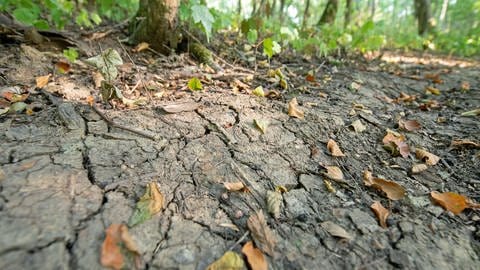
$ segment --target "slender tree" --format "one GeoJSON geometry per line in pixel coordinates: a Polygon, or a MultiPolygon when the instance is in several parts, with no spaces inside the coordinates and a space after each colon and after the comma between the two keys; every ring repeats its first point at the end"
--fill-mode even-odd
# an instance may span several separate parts
{"type": "Polygon", "coordinates": [[[320,25],[326,24],[330,24],[334,22],[335,20],[338,9],[338,0],[329,0],[321,17],[317,24],[320,25]]]}
{"type": "Polygon", "coordinates": [[[433,26],[431,18],[431,5],[430,0],[415,0],[414,3],[415,15],[417,19],[418,25],[418,33],[422,36],[429,33],[433,30],[433,26]]]}
{"type": "Polygon", "coordinates": [[[352,1],[350,0],[346,0],[345,16],[344,19],[344,28],[347,28],[348,24],[350,23],[352,11],[352,1]]]}
{"type": "Polygon", "coordinates": [[[131,39],[135,42],[148,42],[152,48],[166,54],[170,54],[171,50],[175,50],[179,41],[179,32],[177,28],[178,16],[179,0],[140,0],[138,12],[132,26],[131,39]]]}

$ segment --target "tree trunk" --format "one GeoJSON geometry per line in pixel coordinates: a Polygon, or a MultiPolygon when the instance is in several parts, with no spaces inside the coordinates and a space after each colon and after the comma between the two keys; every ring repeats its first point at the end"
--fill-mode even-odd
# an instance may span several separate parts
{"type": "Polygon", "coordinates": [[[240,18],[241,18],[242,12],[242,0],[238,0],[237,9],[237,13],[239,17],[240,18]]]}
{"type": "Polygon", "coordinates": [[[442,6],[441,12],[439,18],[440,23],[443,25],[445,20],[446,15],[448,7],[449,0],[448,2],[448,0],[444,0],[442,6]]]}
{"type": "Polygon", "coordinates": [[[169,54],[171,51],[176,49],[179,41],[179,33],[177,28],[178,16],[179,0],[140,0],[139,9],[136,16],[136,20],[133,21],[131,37],[131,40],[137,43],[142,42],[146,42],[150,44],[150,47],[164,54],[169,54]]]}
{"type": "Polygon", "coordinates": [[[430,33],[433,28],[433,26],[431,22],[431,9],[430,0],[415,0],[414,2],[415,14],[416,17],[418,22],[418,31],[419,35],[423,36],[424,35],[430,33]]]}
{"type": "Polygon", "coordinates": [[[346,29],[349,24],[351,19],[352,9],[352,1],[350,0],[346,0],[346,7],[344,21],[344,28],[346,29]]]}
{"type": "Polygon", "coordinates": [[[303,30],[307,27],[306,26],[310,13],[309,8],[310,10],[310,0],[306,0],[306,3],[303,16],[302,26],[302,30],[303,30]]]}
{"type": "Polygon", "coordinates": [[[318,23],[318,25],[328,24],[332,24],[335,21],[336,15],[338,8],[338,0],[329,0],[325,9],[318,23]]]}

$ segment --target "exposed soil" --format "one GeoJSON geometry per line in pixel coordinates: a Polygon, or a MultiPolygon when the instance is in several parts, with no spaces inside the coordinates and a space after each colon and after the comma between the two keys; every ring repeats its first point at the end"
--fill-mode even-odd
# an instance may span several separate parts
{"type": "MultiPolygon", "coordinates": [[[[385,54],[381,60],[308,60],[285,53],[273,59],[270,68],[282,68],[289,84],[288,90],[284,90],[266,75],[269,68],[258,68],[252,81],[253,68],[240,61],[236,70],[220,61],[224,73],[208,73],[210,69],[200,66],[186,54],[165,57],[146,51],[139,53],[126,52],[114,39],[99,39],[91,49],[114,47],[120,52],[125,63],[120,69],[120,77],[115,83],[129,99],[146,98],[147,104],[129,108],[116,101],[114,108],[100,101],[99,91],[92,78],[95,69],[77,62],[67,74],[59,74],[54,65],[62,55],[36,51],[35,46],[16,43],[0,45],[0,84],[1,88],[17,86],[30,93],[26,104],[36,104],[33,114],[11,113],[0,115],[0,269],[100,269],[100,250],[109,224],[127,223],[148,182],[155,181],[165,197],[164,209],[149,220],[128,230],[138,245],[146,269],[204,269],[230,249],[239,253],[244,243],[253,239],[247,228],[247,220],[255,211],[262,210],[278,241],[273,255],[266,256],[272,269],[477,269],[480,261],[480,214],[478,209],[467,209],[456,216],[431,201],[430,191],[453,191],[480,202],[480,154],[479,147],[451,146],[453,140],[467,139],[477,143],[480,139],[480,116],[460,116],[464,112],[480,108],[480,68],[478,62],[429,56],[423,59],[416,55],[385,54]],[[395,181],[406,189],[408,195],[400,200],[389,200],[383,193],[363,184],[363,172],[367,168],[376,176],[395,181]],[[411,151],[405,158],[384,150],[382,140],[388,128],[404,134],[411,151]],[[418,174],[411,174],[412,166],[423,162],[415,157],[414,148],[422,148],[440,157],[439,163],[418,174]],[[279,217],[275,219],[267,213],[266,194],[279,186],[285,187],[279,217]],[[331,181],[332,189],[326,186],[323,166],[336,165],[343,171],[345,184],[331,181]],[[391,211],[386,228],[382,228],[370,206],[376,200],[391,211]],[[97,97],[96,107],[110,120],[120,125],[141,130],[146,136],[112,126],[88,105],[88,96],[97,97]],[[351,236],[351,240],[334,237],[321,224],[327,221],[339,225],[351,236]],[[287,115],[288,101],[297,96],[299,107],[305,114],[304,120],[287,115]],[[198,103],[198,109],[174,113],[162,111],[165,105],[198,103]],[[253,96],[250,91],[260,85],[281,95],[275,99],[253,96]],[[399,129],[398,120],[418,120],[422,129],[410,132],[399,129]],[[223,183],[244,181],[250,192],[231,192],[226,190],[223,183]],[[326,146],[329,139],[336,140],[346,157],[332,157],[326,146]],[[192,92],[185,85],[194,75],[202,79],[204,91],[192,92]],[[35,77],[54,74],[43,90],[35,89],[35,77]],[[269,124],[264,135],[254,124],[254,120],[267,120],[269,124]],[[359,119],[366,128],[363,132],[355,132],[350,124],[359,119]],[[440,90],[440,95],[425,94],[427,85],[440,90]],[[305,77],[309,70],[314,70],[316,82],[308,82],[305,77]],[[416,100],[394,102],[402,93],[416,100]]],[[[231,51],[218,54],[232,64],[237,57],[231,51]]]]}

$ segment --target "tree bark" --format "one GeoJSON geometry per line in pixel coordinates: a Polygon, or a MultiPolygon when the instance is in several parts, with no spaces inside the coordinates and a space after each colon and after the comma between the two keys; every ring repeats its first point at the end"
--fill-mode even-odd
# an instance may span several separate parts
{"type": "Polygon", "coordinates": [[[150,44],[150,47],[164,54],[169,54],[171,51],[176,49],[179,41],[179,32],[177,28],[178,16],[179,0],[140,0],[140,3],[138,12],[132,26],[131,40],[137,43],[142,42],[146,42],[150,44]]]}
{"type": "Polygon", "coordinates": [[[352,1],[350,0],[346,0],[346,7],[344,21],[344,28],[346,29],[349,24],[351,19],[352,9],[352,1]]]}
{"type": "Polygon", "coordinates": [[[302,26],[302,30],[304,30],[306,28],[306,24],[308,20],[310,13],[310,0],[306,0],[306,3],[303,16],[302,26]]]}
{"type": "Polygon", "coordinates": [[[418,31],[419,35],[423,36],[424,35],[430,33],[433,28],[433,26],[431,22],[431,9],[430,0],[415,0],[414,2],[415,14],[416,17],[418,22],[418,31]]]}
{"type": "Polygon", "coordinates": [[[320,25],[327,24],[331,24],[335,21],[336,15],[338,8],[338,0],[329,0],[325,9],[318,23],[316,24],[320,25]]]}

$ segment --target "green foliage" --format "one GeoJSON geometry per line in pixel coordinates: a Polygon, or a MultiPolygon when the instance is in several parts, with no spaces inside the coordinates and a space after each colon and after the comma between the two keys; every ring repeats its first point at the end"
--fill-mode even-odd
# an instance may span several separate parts
{"type": "Polygon", "coordinates": [[[63,50],[63,54],[71,63],[75,62],[78,57],[78,51],[74,48],[69,48],[65,50],[63,50]]]}
{"type": "Polygon", "coordinates": [[[201,24],[206,35],[208,42],[210,37],[212,29],[212,25],[214,21],[214,19],[212,15],[207,7],[203,5],[193,5],[191,8],[192,14],[192,18],[195,24],[196,23],[201,24]]]}
{"type": "Polygon", "coordinates": [[[195,78],[191,78],[188,82],[188,88],[192,91],[198,91],[203,89],[203,86],[201,82],[198,78],[194,77],[195,78]]]}
{"type": "Polygon", "coordinates": [[[51,27],[62,29],[73,20],[78,26],[90,28],[102,22],[102,17],[116,21],[122,20],[132,16],[138,7],[138,0],[122,0],[118,1],[108,0],[99,0],[95,1],[95,5],[87,9],[86,5],[88,1],[84,0],[75,1],[71,0],[34,0],[30,1],[24,0],[2,0],[0,4],[0,11],[4,11],[12,14],[20,22],[30,26],[34,26],[39,29],[47,29],[51,27]]]}
{"type": "Polygon", "coordinates": [[[272,40],[272,38],[268,38],[263,41],[263,53],[270,59],[275,54],[277,54],[281,52],[281,47],[277,42],[272,40]]]}

